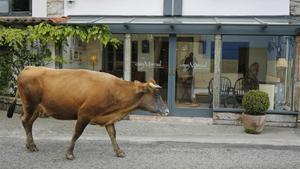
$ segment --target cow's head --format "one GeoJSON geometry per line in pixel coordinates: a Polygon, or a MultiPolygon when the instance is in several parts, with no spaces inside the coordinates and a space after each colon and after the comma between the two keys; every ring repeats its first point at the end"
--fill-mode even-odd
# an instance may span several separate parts
{"type": "Polygon", "coordinates": [[[154,80],[151,80],[146,83],[134,82],[136,83],[138,92],[143,94],[139,108],[154,113],[158,113],[161,115],[165,115],[165,116],[169,114],[169,110],[167,106],[163,100],[162,99],[159,90],[161,88],[159,85],[158,86],[154,80]]]}

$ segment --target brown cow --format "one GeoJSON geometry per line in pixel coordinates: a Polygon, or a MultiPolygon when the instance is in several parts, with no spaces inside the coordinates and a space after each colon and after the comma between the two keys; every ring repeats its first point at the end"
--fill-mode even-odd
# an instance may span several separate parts
{"type": "Polygon", "coordinates": [[[48,116],[63,120],[77,120],[74,133],[69,147],[66,154],[66,158],[70,160],[74,159],[73,151],[75,143],[89,123],[93,123],[105,126],[111,140],[114,151],[118,157],[125,157],[124,153],[119,147],[116,141],[116,133],[114,123],[120,120],[137,108],[164,115],[168,115],[169,111],[166,105],[163,101],[159,93],[160,86],[156,85],[154,80],[146,83],[125,81],[107,73],[84,70],[59,69],[59,70],[42,67],[27,67],[19,74],[17,83],[18,89],[15,100],[7,112],[7,117],[12,117],[18,95],[20,96],[23,107],[22,123],[26,133],[27,139],[26,146],[29,151],[38,151],[32,136],[32,126],[38,115],[38,110],[42,109],[48,116]]]}

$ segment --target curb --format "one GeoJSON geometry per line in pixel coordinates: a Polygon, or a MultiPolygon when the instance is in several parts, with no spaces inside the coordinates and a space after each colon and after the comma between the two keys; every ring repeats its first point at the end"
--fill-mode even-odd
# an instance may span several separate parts
{"type": "Polygon", "coordinates": [[[213,123],[213,119],[211,118],[192,117],[183,117],[165,116],[160,116],[142,115],[129,115],[128,119],[130,120],[139,121],[155,122],[172,123],[179,123],[188,124],[192,123],[195,124],[212,125],[213,123]]]}

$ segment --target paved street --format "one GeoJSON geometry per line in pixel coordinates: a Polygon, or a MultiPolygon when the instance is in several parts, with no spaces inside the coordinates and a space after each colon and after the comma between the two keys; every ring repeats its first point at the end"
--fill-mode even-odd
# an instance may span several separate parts
{"type": "Polygon", "coordinates": [[[77,143],[74,151],[76,158],[72,162],[65,159],[64,155],[71,137],[75,121],[61,121],[50,118],[38,119],[34,126],[34,136],[37,145],[40,151],[35,153],[28,152],[25,148],[25,136],[19,116],[15,114],[13,119],[7,119],[2,112],[0,118],[0,169],[58,168],[70,169],[77,168],[120,168],[124,169],[157,168],[207,168],[211,169],[216,168],[255,168],[259,169],[264,168],[299,168],[300,164],[300,135],[299,129],[267,127],[264,133],[260,135],[253,135],[245,134],[241,126],[229,126],[194,124],[190,123],[178,124],[155,122],[133,121],[124,120],[116,124],[118,141],[120,146],[126,153],[126,158],[118,158],[114,156],[110,141],[104,129],[97,126],[89,125],[82,136],[77,143]]]}
{"type": "Polygon", "coordinates": [[[109,168],[138,169],[159,168],[163,169],[172,168],[211,168],[247,168],[251,169],[274,168],[297,169],[300,165],[300,147],[283,147],[238,145],[220,144],[188,143],[168,142],[127,142],[121,141],[120,145],[126,152],[126,158],[115,158],[109,141],[91,140],[82,139],[77,145],[75,151],[76,159],[70,162],[63,157],[68,144],[68,140],[53,140],[47,139],[37,140],[37,144],[39,145],[40,151],[36,153],[30,153],[25,150],[23,139],[15,138],[9,138],[1,137],[0,144],[1,151],[0,153],[1,157],[0,161],[1,165],[1,169],[26,168],[42,168],[46,169],[51,168],[55,169],[60,168],[67,169],[100,168],[111,169],[109,168]]]}

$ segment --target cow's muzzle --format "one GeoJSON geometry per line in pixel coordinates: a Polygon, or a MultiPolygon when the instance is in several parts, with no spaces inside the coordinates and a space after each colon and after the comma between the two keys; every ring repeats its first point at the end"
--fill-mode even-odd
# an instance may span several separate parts
{"type": "Polygon", "coordinates": [[[160,113],[160,115],[165,116],[167,116],[169,113],[169,109],[167,107],[165,110],[160,113]]]}

